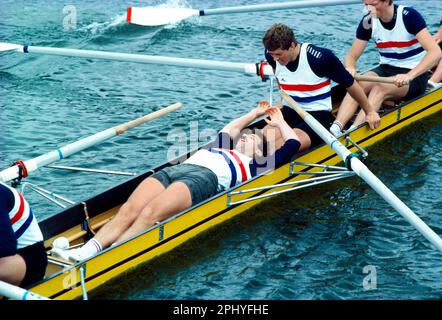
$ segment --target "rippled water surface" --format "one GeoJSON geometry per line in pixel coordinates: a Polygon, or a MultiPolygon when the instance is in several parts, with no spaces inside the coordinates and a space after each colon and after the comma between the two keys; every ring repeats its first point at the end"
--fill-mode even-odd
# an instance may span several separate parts
{"type": "MultiPolygon", "coordinates": [[[[168,254],[105,286],[91,296],[96,299],[442,299],[442,256],[414,229],[360,180],[354,178],[347,181],[277,197],[214,229],[168,254]],[[364,290],[364,280],[375,269],[377,277],[376,289],[364,290]]],[[[0,166],[4,168],[17,159],[29,159],[62,145],[145,114],[178,101],[184,104],[183,110],[131,131],[63,161],[62,164],[139,173],[165,163],[169,148],[175,143],[167,135],[174,129],[186,132],[190,144],[189,127],[197,125],[200,133],[207,129],[219,129],[231,119],[244,113],[258,101],[268,96],[268,85],[255,77],[237,73],[60,57],[8,53],[0,55],[0,166]]],[[[158,6],[161,1],[70,1],[77,11],[77,23],[74,29],[64,30],[64,1],[22,1],[0,0],[0,41],[43,46],[63,47],[242,62],[257,62],[263,59],[262,35],[273,22],[282,22],[293,26],[299,40],[331,48],[342,60],[349,48],[362,12],[362,5],[192,18],[173,26],[150,28],[135,27],[125,23],[126,6],[158,6]]],[[[442,117],[441,113],[407,128],[371,148],[369,167],[435,231],[442,236],[441,162],[442,158],[442,117]]],[[[127,179],[123,177],[59,171],[42,168],[27,180],[77,201],[81,201],[127,179]]],[[[442,6],[441,0],[411,0],[405,3],[415,6],[423,15],[432,34],[437,30],[442,6]]],[[[61,209],[28,190],[26,194],[39,220],[56,214],[61,209]]],[[[250,4],[250,1],[169,1],[169,5],[208,8],[250,4]]],[[[377,53],[371,45],[358,66],[364,71],[377,64],[377,53]]],[[[201,135],[200,145],[207,140],[201,135]]],[[[257,0],[252,3],[269,3],[257,0]]]]}

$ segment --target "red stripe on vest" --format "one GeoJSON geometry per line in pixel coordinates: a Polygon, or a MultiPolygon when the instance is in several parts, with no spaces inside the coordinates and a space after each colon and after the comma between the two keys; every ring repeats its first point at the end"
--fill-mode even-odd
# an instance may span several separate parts
{"type": "Polygon", "coordinates": [[[306,84],[293,85],[291,84],[280,84],[281,89],[291,91],[312,91],[320,89],[327,86],[331,84],[330,80],[325,80],[327,81],[317,84],[310,85],[306,84]]]}
{"type": "Polygon", "coordinates": [[[412,39],[414,40],[406,41],[402,41],[396,42],[398,41],[381,42],[377,42],[376,45],[379,48],[402,48],[409,47],[419,42],[418,41],[417,39],[412,39]]]}
{"type": "Polygon", "coordinates": [[[23,215],[24,211],[24,201],[23,196],[19,193],[18,192],[20,200],[20,204],[18,212],[15,214],[11,220],[11,225],[12,225],[18,221],[19,220],[20,220],[23,215]]]}
{"type": "Polygon", "coordinates": [[[227,151],[233,156],[238,163],[241,170],[242,179],[241,181],[243,182],[247,180],[247,175],[244,164],[243,163],[239,157],[231,150],[225,150],[227,151]]]}

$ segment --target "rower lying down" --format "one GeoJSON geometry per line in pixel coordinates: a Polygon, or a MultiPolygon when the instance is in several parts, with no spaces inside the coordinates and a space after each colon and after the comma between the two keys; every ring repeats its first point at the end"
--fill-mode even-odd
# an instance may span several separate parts
{"type": "MultiPolygon", "coordinates": [[[[300,146],[299,138],[292,128],[288,125],[278,107],[271,107],[268,102],[262,101],[258,106],[245,115],[231,122],[221,130],[211,147],[198,151],[182,163],[168,167],[155,173],[141,182],[111,221],[102,227],[96,235],[80,248],[69,250],[54,246],[52,254],[66,260],[79,261],[89,258],[112,244],[121,242],[142,232],[153,225],[213,196],[217,193],[243,182],[271,168],[276,168],[289,162],[298,151],[300,146]],[[271,155],[265,155],[264,142],[261,132],[249,133],[244,133],[243,129],[253,121],[266,114],[270,117],[264,120],[273,130],[279,130],[285,143],[271,155]]],[[[269,139],[270,135],[268,131],[265,139],[269,139]]]]}

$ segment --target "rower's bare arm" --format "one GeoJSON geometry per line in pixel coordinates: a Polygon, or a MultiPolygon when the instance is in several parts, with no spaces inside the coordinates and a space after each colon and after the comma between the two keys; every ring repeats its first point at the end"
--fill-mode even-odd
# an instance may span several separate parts
{"type": "Polygon", "coordinates": [[[366,121],[368,122],[370,129],[376,129],[380,124],[380,117],[379,115],[373,106],[369,101],[367,97],[359,83],[355,80],[352,86],[347,89],[348,93],[357,101],[360,106],[364,111],[366,116],[366,121]]]}
{"type": "Polygon", "coordinates": [[[367,41],[362,40],[358,39],[355,39],[347,55],[346,56],[344,61],[344,65],[348,71],[349,71],[352,76],[355,76],[356,72],[356,65],[358,60],[364,51],[367,45],[367,41]]]}
{"type": "Polygon", "coordinates": [[[427,28],[425,28],[418,33],[417,33],[416,37],[419,42],[426,51],[426,54],[420,63],[413,69],[409,71],[409,75],[410,75],[414,78],[425,72],[429,70],[433,67],[437,65],[442,57],[442,53],[440,48],[434,40],[429,32],[427,28]]]}
{"type": "Polygon", "coordinates": [[[270,119],[265,119],[265,120],[269,125],[273,127],[277,127],[280,131],[284,141],[286,141],[290,139],[294,139],[299,141],[300,139],[296,133],[294,131],[287,123],[284,119],[284,118],[281,111],[278,107],[271,107],[267,112],[267,113],[270,117],[270,119]]]}
{"type": "Polygon", "coordinates": [[[417,39],[421,45],[426,51],[426,55],[424,57],[416,67],[412,69],[406,74],[399,74],[394,77],[394,83],[399,87],[409,84],[409,82],[418,76],[429,70],[438,64],[441,58],[441,50],[428,31],[427,28],[423,28],[416,36],[417,39]]]}
{"type": "Polygon", "coordinates": [[[266,112],[270,106],[268,102],[263,100],[258,103],[257,107],[256,107],[243,116],[232,121],[223,128],[220,132],[225,132],[229,134],[232,139],[237,138],[241,133],[241,131],[253,121],[266,113],[266,112]]]}

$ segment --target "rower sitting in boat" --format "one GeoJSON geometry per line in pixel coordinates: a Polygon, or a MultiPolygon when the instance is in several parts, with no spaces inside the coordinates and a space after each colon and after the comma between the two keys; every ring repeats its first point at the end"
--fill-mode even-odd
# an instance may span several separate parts
{"type": "MultiPolygon", "coordinates": [[[[442,81],[442,58],[441,58],[436,69],[433,73],[433,74],[429,80],[429,83],[432,83],[435,87],[436,85],[436,84],[442,81]]],[[[436,42],[442,50],[442,19],[440,22],[440,26],[438,31],[433,37],[436,42]]]]}
{"type": "MultiPolygon", "coordinates": [[[[385,100],[399,101],[412,99],[423,93],[426,89],[428,80],[430,76],[429,70],[436,65],[441,57],[441,51],[430,35],[423,18],[414,8],[394,5],[392,0],[363,0],[369,12],[361,21],[356,32],[356,37],[350,50],[345,59],[345,63],[347,70],[354,75],[356,71],[356,63],[364,51],[369,40],[373,39],[380,53],[380,65],[365,74],[373,76],[390,77],[394,78],[394,84],[362,82],[361,84],[372,105],[378,111],[385,100]]],[[[354,115],[358,107],[358,102],[348,95],[346,95],[340,107],[335,121],[330,130],[335,136],[339,135],[347,123],[354,115]]],[[[361,110],[350,129],[364,122],[365,113],[361,110]]]]}
{"type": "Polygon", "coordinates": [[[19,192],[0,181],[0,280],[23,287],[26,287],[42,279],[43,279],[48,261],[43,242],[43,235],[28,203],[19,192]]]}
{"type": "Polygon", "coordinates": [[[114,218],[100,229],[96,235],[80,248],[68,251],[61,248],[52,248],[52,254],[66,260],[79,261],[86,259],[114,243],[118,243],[142,232],[156,223],[164,220],[213,196],[224,189],[228,189],[255,176],[264,170],[278,167],[289,162],[298,151],[300,146],[299,138],[286,122],[279,108],[269,106],[268,102],[260,102],[258,106],[245,115],[232,121],[220,131],[212,147],[200,150],[182,163],[174,166],[167,167],[155,173],[141,182],[126,202],[122,205],[114,218]],[[242,134],[243,130],[249,123],[266,114],[270,117],[264,121],[270,126],[279,129],[285,142],[283,146],[271,155],[263,156],[263,139],[256,133],[242,134]]]}
{"type": "MultiPolygon", "coordinates": [[[[325,127],[329,129],[334,119],[332,113],[331,84],[332,80],[344,86],[350,95],[356,99],[367,113],[367,121],[372,129],[378,128],[381,119],[378,114],[370,104],[362,89],[331,50],[306,43],[301,44],[297,42],[293,30],[286,25],[277,23],[271,26],[266,32],[262,40],[265,48],[265,56],[268,62],[272,66],[280,88],[292,97],[303,109],[307,111],[325,127]]],[[[301,143],[300,152],[318,145],[324,141],[302,120],[297,113],[288,106],[284,106],[282,110],[284,117],[300,138],[301,143]]],[[[276,144],[276,148],[280,147],[281,142],[276,144]]]]}

